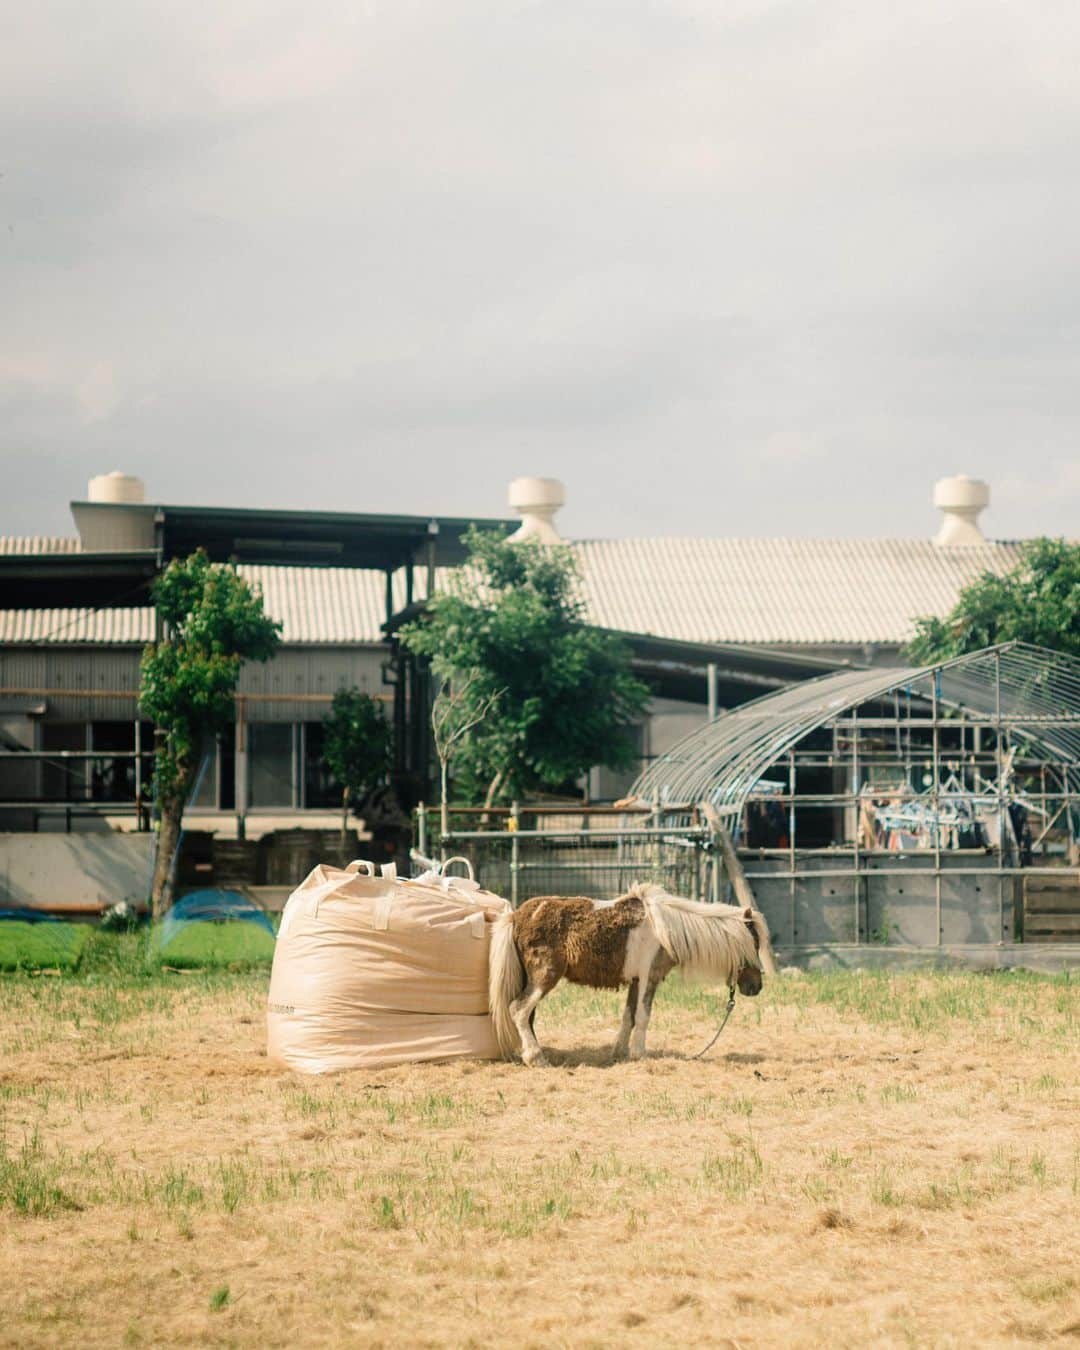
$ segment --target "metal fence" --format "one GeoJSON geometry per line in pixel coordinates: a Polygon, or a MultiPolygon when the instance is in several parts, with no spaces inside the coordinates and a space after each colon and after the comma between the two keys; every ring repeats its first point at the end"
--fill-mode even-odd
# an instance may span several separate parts
{"type": "Polygon", "coordinates": [[[685,809],[679,811],[677,824],[668,812],[651,810],[631,813],[561,807],[454,812],[444,833],[438,813],[421,806],[417,811],[414,860],[422,864],[457,856],[468,857],[477,878],[487,889],[507,897],[515,907],[537,895],[579,895],[597,899],[614,898],[639,881],[655,882],[672,893],[703,900],[715,899],[720,881],[712,833],[703,820],[688,819],[685,809]]]}
{"type": "MultiPolygon", "coordinates": [[[[856,863],[832,849],[797,851],[757,849],[734,850],[727,839],[727,850],[753,891],[755,904],[766,914],[776,946],[787,949],[856,946],[913,948],[1001,946],[1018,942],[1080,941],[1080,887],[1075,869],[1004,866],[1000,851],[865,853],[856,863]]],[[[672,893],[700,900],[730,902],[737,898],[732,876],[724,862],[724,838],[705,808],[650,806],[622,811],[605,808],[455,808],[443,822],[439,810],[417,809],[412,860],[421,866],[463,855],[484,887],[509,898],[515,907],[536,895],[580,895],[598,899],[616,897],[638,881],[654,881],[672,893]]]]}

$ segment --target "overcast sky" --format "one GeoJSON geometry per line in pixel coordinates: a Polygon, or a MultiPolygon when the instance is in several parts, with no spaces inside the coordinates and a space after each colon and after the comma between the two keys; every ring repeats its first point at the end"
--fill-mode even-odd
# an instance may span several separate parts
{"type": "Polygon", "coordinates": [[[0,37],[0,533],[71,532],[67,501],[84,495],[88,475],[117,468],[144,476],[151,499],[169,502],[503,515],[507,480],[524,473],[561,476],[570,496],[560,524],[572,536],[649,534],[930,535],[932,481],[947,472],[988,478],[994,497],[983,525],[997,537],[1080,531],[1080,12],[1077,0],[789,0],[346,0],[215,0],[211,5],[39,0],[8,8],[0,37]]]}

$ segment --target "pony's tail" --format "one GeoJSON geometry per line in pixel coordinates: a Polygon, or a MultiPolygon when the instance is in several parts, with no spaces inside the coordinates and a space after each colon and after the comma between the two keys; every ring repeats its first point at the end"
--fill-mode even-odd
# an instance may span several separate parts
{"type": "Polygon", "coordinates": [[[505,1059],[511,1058],[520,1049],[520,1037],[510,1013],[510,1005],[524,990],[526,982],[525,973],[514,938],[514,913],[508,912],[497,917],[492,929],[489,954],[489,1009],[500,1054],[505,1059]]]}

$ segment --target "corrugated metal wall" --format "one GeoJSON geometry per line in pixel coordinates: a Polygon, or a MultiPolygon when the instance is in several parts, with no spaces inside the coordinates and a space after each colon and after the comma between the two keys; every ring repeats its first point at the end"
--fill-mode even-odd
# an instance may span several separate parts
{"type": "Polygon", "coordinates": [[[135,713],[140,647],[89,648],[13,647],[0,648],[0,690],[50,690],[43,698],[47,705],[45,716],[49,721],[93,721],[130,719],[135,713]],[[127,697],[103,697],[103,695],[127,692],[127,697]]]}
{"type": "MultiPolygon", "coordinates": [[[[0,649],[0,691],[45,691],[47,721],[87,721],[120,720],[134,717],[141,649],[137,646],[104,648],[22,647],[9,646],[0,649]]],[[[267,665],[250,664],[241,673],[240,692],[254,697],[245,706],[246,720],[285,722],[319,720],[326,712],[329,698],[338,687],[357,687],[373,696],[389,694],[380,676],[387,653],[384,647],[285,648],[267,665]],[[307,695],[309,699],[267,699],[267,695],[307,695]],[[310,695],[325,695],[323,701],[310,701],[310,695]]]]}
{"type": "Polygon", "coordinates": [[[271,662],[264,665],[250,664],[241,672],[240,693],[254,696],[245,705],[245,717],[250,722],[271,722],[318,721],[324,716],[329,706],[329,697],[340,687],[355,687],[373,696],[388,695],[391,690],[382,684],[382,667],[387,658],[387,649],[380,647],[283,648],[271,662]],[[321,702],[270,699],[267,695],[324,695],[321,702]]]}

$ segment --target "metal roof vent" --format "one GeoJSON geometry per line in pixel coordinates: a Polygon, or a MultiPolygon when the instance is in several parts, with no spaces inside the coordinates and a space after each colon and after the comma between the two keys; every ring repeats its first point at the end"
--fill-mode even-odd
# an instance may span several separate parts
{"type": "Polygon", "coordinates": [[[984,545],[987,541],[977,522],[978,516],[990,502],[990,489],[986,482],[962,474],[938,480],[934,488],[934,504],[943,512],[944,518],[934,542],[938,547],[966,547],[984,545]]]}
{"type": "Polygon", "coordinates": [[[510,539],[517,540],[534,537],[546,544],[557,544],[561,542],[561,538],[554,524],[554,515],[565,502],[566,497],[565,488],[562,482],[553,478],[519,477],[509,485],[508,502],[522,517],[522,524],[510,539]]]}
{"type": "Polygon", "coordinates": [[[93,477],[89,480],[87,501],[95,503],[122,504],[142,504],[145,499],[145,486],[140,478],[117,471],[93,477]]]}

